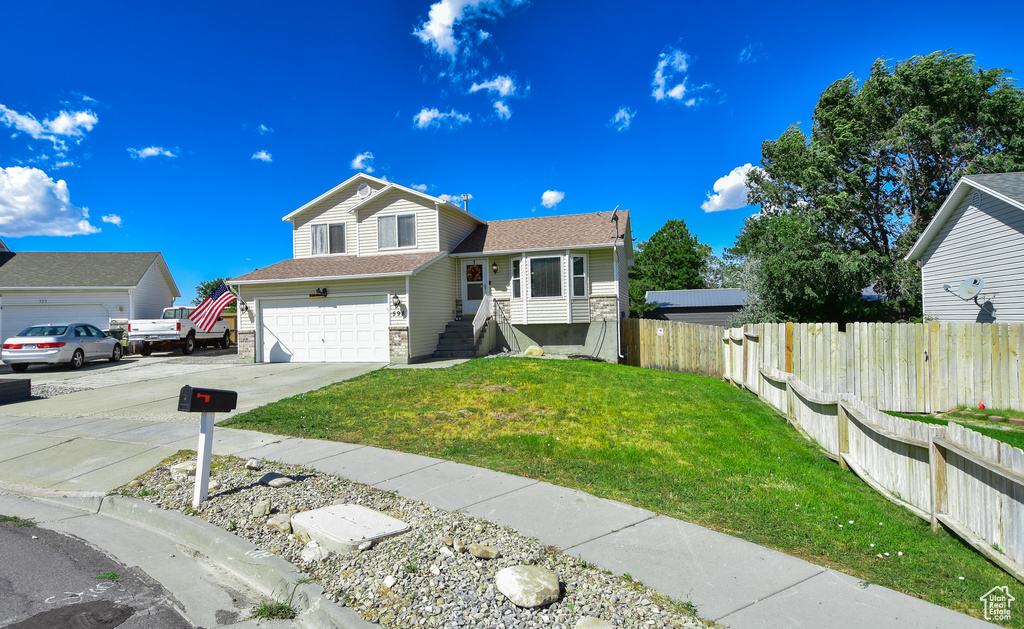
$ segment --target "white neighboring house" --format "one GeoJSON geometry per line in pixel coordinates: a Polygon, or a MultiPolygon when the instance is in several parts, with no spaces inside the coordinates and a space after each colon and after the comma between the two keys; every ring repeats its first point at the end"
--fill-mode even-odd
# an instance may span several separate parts
{"type": "Polygon", "coordinates": [[[12,252],[0,241],[0,339],[10,338],[30,325],[49,322],[86,322],[103,329],[109,328],[111,320],[137,318],[159,318],[164,307],[171,306],[180,293],[160,252],[12,252]]]}
{"type": "Polygon", "coordinates": [[[910,261],[919,260],[922,275],[923,313],[926,319],[955,322],[994,322],[1003,323],[1024,322],[1024,173],[999,173],[965,176],[958,183],[906,257],[910,261]],[[976,300],[961,300],[956,294],[962,282],[971,277],[984,277],[984,285],[976,300]]]}

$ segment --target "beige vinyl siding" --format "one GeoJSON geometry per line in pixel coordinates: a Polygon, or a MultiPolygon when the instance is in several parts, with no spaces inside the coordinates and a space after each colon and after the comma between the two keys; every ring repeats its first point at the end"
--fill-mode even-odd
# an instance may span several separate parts
{"type": "Polygon", "coordinates": [[[572,311],[572,323],[590,323],[590,302],[588,298],[574,298],[571,305],[572,311]]]}
{"type": "MultiPolygon", "coordinates": [[[[311,235],[310,224],[337,224],[344,223],[346,232],[346,254],[356,254],[355,245],[356,219],[347,210],[362,201],[356,193],[356,186],[327,198],[293,218],[293,258],[299,258],[311,256],[311,235]]],[[[368,182],[376,190],[380,188],[380,184],[368,182]]]]}
{"type": "Polygon", "coordinates": [[[440,251],[451,251],[469,235],[479,224],[467,214],[459,210],[451,209],[442,209],[441,213],[440,238],[440,251]]]}
{"type": "Polygon", "coordinates": [[[360,256],[370,255],[438,251],[438,232],[437,211],[433,204],[426,206],[423,200],[403,192],[398,191],[385,194],[379,200],[370,202],[358,211],[358,252],[360,256]],[[378,217],[390,215],[406,215],[413,213],[416,217],[416,246],[382,250],[378,250],[378,217]]]}
{"type": "Polygon", "coordinates": [[[496,258],[489,258],[487,261],[487,272],[490,283],[491,296],[495,299],[511,299],[511,264],[513,259],[518,259],[518,256],[510,257],[507,258],[503,256],[496,258]],[[491,264],[496,262],[499,267],[498,273],[494,274],[491,270],[491,264]]]}
{"type": "Polygon", "coordinates": [[[450,258],[444,258],[435,262],[410,278],[410,295],[408,305],[411,322],[409,344],[410,358],[418,358],[431,355],[437,348],[439,334],[443,332],[447,323],[454,319],[455,289],[452,279],[458,262],[450,258]]]}
{"type": "Polygon", "coordinates": [[[965,279],[976,275],[986,280],[978,303],[990,300],[995,309],[994,321],[1001,323],[1024,322],[1024,211],[983,192],[978,208],[972,207],[973,193],[969,193],[945,225],[922,257],[922,291],[924,316],[941,321],[990,322],[994,320],[973,301],[964,301],[943,289],[943,284],[949,284],[954,293],[965,279]]]}
{"type": "Polygon", "coordinates": [[[614,271],[614,252],[612,248],[590,251],[588,260],[589,264],[588,271],[591,296],[615,296],[614,271]]]}
{"type": "MultiPolygon", "coordinates": [[[[324,280],[307,282],[281,283],[246,285],[240,287],[241,296],[249,306],[249,312],[239,314],[238,328],[240,332],[253,331],[255,327],[254,321],[255,299],[290,298],[303,297],[313,293],[316,288],[327,288],[328,296],[337,296],[361,294],[399,294],[404,303],[407,303],[405,277],[395,277],[328,281],[324,280]]],[[[397,317],[392,313],[390,323],[391,327],[405,327],[407,323],[404,316],[397,317]]],[[[316,303],[317,298],[309,298],[311,306],[316,303]]]]}
{"type": "MultiPolygon", "coordinates": [[[[135,288],[131,292],[131,308],[121,312],[112,313],[113,318],[151,319],[161,317],[163,309],[173,305],[174,297],[155,260],[135,288]]],[[[180,305],[188,305],[194,296],[185,294],[180,305]]]]}
{"type": "Polygon", "coordinates": [[[526,302],[528,322],[530,325],[537,324],[545,324],[568,323],[567,303],[565,299],[555,300],[543,300],[533,299],[526,302]]]}

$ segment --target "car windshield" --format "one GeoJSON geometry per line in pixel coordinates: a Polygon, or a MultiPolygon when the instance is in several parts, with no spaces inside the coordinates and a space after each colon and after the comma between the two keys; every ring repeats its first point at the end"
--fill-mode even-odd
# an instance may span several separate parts
{"type": "Polygon", "coordinates": [[[67,326],[31,326],[21,332],[18,336],[26,337],[39,336],[60,336],[66,333],[67,326]]]}

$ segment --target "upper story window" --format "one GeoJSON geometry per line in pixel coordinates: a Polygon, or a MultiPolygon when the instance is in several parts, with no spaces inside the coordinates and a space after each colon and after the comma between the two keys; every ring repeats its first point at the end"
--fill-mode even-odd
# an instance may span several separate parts
{"type": "Polygon", "coordinates": [[[384,249],[411,247],[416,247],[416,223],[414,214],[400,215],[383,216],[378,218],[378,249],[384,249]]]}
{"type": "Polygon", "coordinates": [[[345,253],[345,224],[320,224],[311,226],[312,255],[333,254],[341,254],[345,253]]]}
{"type": "Polygon", "coordinates": [[[513,259],[511,265],[511,279],[512,297],[516,299],[521,298],[521,260],[517,259],[513,259]]]}
{"type": "Polygon", "coordinates": [[[587,293],[586,288],[586,261],[585,256],[579,255],[573,255],[571,258],[572,280],[572,297],[586,297],[587,293]]]}
{"type": "Polygon", "coordinates": [[[561,274],[562,262],[562,257],[543,257],[530,259],[530,292],[532,298],[553,297],[562,297],[562,278],[561,274]]]}

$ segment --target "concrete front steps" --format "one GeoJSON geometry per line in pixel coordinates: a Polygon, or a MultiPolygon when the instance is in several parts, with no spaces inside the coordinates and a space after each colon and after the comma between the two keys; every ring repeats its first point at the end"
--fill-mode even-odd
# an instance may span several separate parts
{"type": "Polygon", "coordinates": [[[476,351],[472,319],[464,318],[464,319],[451,321],[447,324],[444,332],[439,335],[439,342],[433,356],[437,358],[472,358],[476,356],[476,351]]]}

